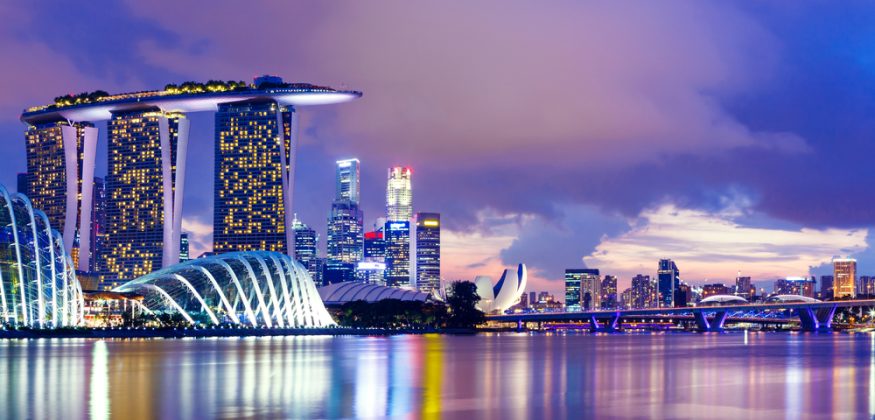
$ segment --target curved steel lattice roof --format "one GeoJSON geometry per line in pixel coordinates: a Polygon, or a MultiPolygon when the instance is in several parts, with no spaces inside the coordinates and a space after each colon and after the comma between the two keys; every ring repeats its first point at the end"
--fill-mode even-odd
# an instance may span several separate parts
{"type": "Polygon", "coordinates": [[[368,302],[375,302],[387,299],[396,299],[404,301],[417,301],[424,302],[428,300],[429,294],[411,290],[382,286],[374,284],[358,282],[341,282],[319,288],[318,290],[323,302],[327,305],[341,305],[349,302],[362,300],[368,302]]]}
{"type": "Polygon", "coordinates": [[[144,295],[143,304],[154,313],[179,313],[192,324],[246,324],[256,327],[286,327],[295,328],[326,327],[336,325],[326,310],[309,274],[302,265],[284,254],[266,251],[250,251],[229,253],[193,260],[171,266],[131,281],[113,290],[117,292],[135,292],[144,295]]]}
{"type": "Polygon", "coordinates": [[[35,210],[27,197],[21,194],[10,195],[4,186],[0,185],[0,311],[0,324],[46,328],[78,325],[82,321],[84,305],[81,287],[75,276],[72,260],[65,252],[61,235],[50,227],[47,216],[41,210],[35,210]]]}

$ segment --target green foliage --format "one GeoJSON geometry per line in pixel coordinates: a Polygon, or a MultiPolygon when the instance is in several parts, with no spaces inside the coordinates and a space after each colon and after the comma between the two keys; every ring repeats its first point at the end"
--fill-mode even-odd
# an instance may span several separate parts
{"type": "Polygon", "coordinates": [[[65,106],[88,103],[94,102],[109,95],[108,93],[102,90],[97,90],[90,92],[84,92],[74,95],[70,94],[57,97],[54,98],[55,105],[65,106]]]}
{"type": "Polygon", "coordinates": [[[338,319],[339,325],[361,328],[381,328],[392,329],[411,328],[418,329],[431,328],[435,329],[440,328],[445,324],[448,317],[446,308],[443,304],[424,303],[416,301],[403,301],[395,299],[387,299],[372,303],[361,301],[348,302],[341,307],[338,319]]]}
{"type": "Polygon", "coordinates": [[[447,300],[450,310],[450,314],[447,325],[453,328],[472,328],[485,322],[486,321],[485,314],[475,307],[481,299],[476,290],[476,286],[473,282],[467,281],[457,281],[452,283],[450,292],[447,300]]]}

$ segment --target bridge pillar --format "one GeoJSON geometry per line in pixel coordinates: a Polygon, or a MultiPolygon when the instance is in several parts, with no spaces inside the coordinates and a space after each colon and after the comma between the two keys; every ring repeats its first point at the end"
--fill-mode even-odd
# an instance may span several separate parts
{"type": "Polygon", "coordinates": [[[800,318],[802,329],[804,331],[812,332],[817,331],[831,331],[831,324],[837,305],[833,305],[833,306],[816,310],[809,307],[805,308],[801,308],[797,311],[800,318]]]}
{"type": "Polygon", "coordinates": [[[518,319],[517,322],[517,331],[519,332],[523,331],[524,327],[522,319],[518,319]]]}
{"type": "Polygon", "coordinates": [[[620,312],[611,313],[610,317],[606,320],[604,325],[600,324],[598,320],[595,315],[590,315],[589,318],[591,329],[594,332],[614,332],[618,331],[618,323],[620,316],[620,312]]]}
{"type": "Polygon", "coordinates": [[[708,320],[704,311],[694,311],[693,313],[699,332],[716,332],[723,331],[723,325],[728,314],[726,311],[716,312],[715,316],[710,321],[708,320]]]}

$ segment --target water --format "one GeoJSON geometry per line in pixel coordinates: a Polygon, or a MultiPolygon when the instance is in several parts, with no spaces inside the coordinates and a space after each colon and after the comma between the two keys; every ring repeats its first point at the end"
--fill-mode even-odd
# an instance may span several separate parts
{"type": "Polygon", "coordinates": [[[728,418],[871,417],[875,412],[875,335],[766,333],[555,335],[504,334],[469,336],[324,337],[281,337],[168,340],[91,340],[77,339],[0,341],[0,418],[300,418],[397,417],[525,419],[532,418],[728,418]]]}

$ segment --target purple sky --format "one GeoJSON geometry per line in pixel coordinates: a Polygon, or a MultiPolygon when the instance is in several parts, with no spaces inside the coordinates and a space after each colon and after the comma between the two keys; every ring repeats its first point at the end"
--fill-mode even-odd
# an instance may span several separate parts
{"type": "MultiPolygon", "coordinates": [[[[673,2],[582,5],[578,2],[214,2],[208,7],[186,2],[85,2],[72,8],[61,2],[0,3],[0,54],[5,57],[0,84],[1,183],[14,187],[16,173],[25,170],[23,126],[17,119],[23,107],[46,103],[59,94],[99,89],[115,92],[159,88],[170,82],[216,79],[248,80],[265,72],[298,81],[362,90],[365,98],[346,105],[303,109],[296,207],[302,219],[323,233],[333,190],[333,161],[354,156],[362,160],[364,209],[367,225],[383,214],[386,167],[401,164],[414,167],[415,210],[441,212],[444,223],[444,278],[450,280],[481,274],[499,276],[501,267],[523,262],[530,266],[533,288],[560,292],[563,268],[589,266],[619,276],[622,289],[635,273],[654,274],[658,257],[675,258],[686,281],[730,281],[739,269],[757,280],[830,271],[823,265],[836,255],[856,255],[861,274],[875,274],[875,253],[869,250],[869,231],[875,223],[875,165],[875,6],[861,1],[805,7],[785,2],[673,2]]],[[[192,145],[185,209],[186,228],[194,233],[198,252],[210,243],[213,127],[211,115],[193,116],[192,145]]]]}

